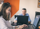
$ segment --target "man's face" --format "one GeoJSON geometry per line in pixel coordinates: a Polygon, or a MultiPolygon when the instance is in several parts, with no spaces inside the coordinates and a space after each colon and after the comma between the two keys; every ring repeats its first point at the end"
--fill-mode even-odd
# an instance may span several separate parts
{"type": "Polygon", "coordinates": [[[25,15],[26,14],[26,10],[22,10],[22,14],[25,15]]]}

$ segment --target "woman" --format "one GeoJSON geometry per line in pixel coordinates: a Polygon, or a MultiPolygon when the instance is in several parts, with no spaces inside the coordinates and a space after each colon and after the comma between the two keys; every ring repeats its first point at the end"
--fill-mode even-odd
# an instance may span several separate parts
{"type": "Polygon", "coordinates": [[[2,9],[0,15],[1,13],[0,18],[0,29],[13,29],[13,28],[9,22],[9,16],[11,8],[11,5],[9,3],[5,3],[2,5],[2,9]]]}
{"type": "MultiPolygon", "coordinates": [[[[2,9],[0,13],[0,29],[13,29],[13,28],[9,22],[10,19],[9,18],[10,15],[8,15],[12,12],[10,12],[11,8],[11,5],[9,3],[5,3],[2,5],[2,9]]],[[[19,26],[19,28],[21,29],[25,26],[23,25],[19,26]]]]}

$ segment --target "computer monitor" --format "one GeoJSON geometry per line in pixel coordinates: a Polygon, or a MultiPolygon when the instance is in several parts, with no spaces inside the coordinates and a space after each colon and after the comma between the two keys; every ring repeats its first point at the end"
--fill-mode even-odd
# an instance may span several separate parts
{"type": "Polygon", "coordinates": [[[17,25],[27,24],[28,26],[28,16],[18,16],[17,19],[17,25]]]}
{"type": "Polygon", "coordinates": [[[33,27],[34,29],[37,28],[39,22],[39,18],[37,18],[34,20],[33,27]]]}

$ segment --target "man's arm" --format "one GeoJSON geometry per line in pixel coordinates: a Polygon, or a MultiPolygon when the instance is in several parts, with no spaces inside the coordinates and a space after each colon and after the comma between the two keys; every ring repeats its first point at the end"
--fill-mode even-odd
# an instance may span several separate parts
{"type": "Polygon", "coordinates": [[[28,23],[30,24],[31,23],[30,16],[28,19],[28,23]]]}
{"type": "MultiPolygon", "coordinates": [[[[14,23],[17,23],[17,16],[14,20],[14,23]]],[[[21,15],[23,14],[18,14],[21,15]]]]}
{"type": "Polygon", "coordinates": [[[17,16],[14,20],[14,23],[17,23],[17,16]]]}

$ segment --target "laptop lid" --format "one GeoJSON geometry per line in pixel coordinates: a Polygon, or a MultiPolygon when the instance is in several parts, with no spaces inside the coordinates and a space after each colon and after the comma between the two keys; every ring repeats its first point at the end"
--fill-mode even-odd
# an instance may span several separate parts
{"type": "Polygon", "coordinates": [[[18,16],[17,19],[17,25],[28,24],[28,16],[18,16]]]}

